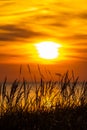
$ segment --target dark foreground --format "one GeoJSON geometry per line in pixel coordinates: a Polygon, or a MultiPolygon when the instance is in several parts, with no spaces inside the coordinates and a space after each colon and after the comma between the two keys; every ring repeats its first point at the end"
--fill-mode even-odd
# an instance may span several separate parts
{"type": "Polygon", "coordinates": [[[0,130],[87,130],[87,105],[83,106],[80,106],[72,109],[68,108],[62,108],[64,109],[59,108],[51,111],[50,112],[46,111],[41,111],[33,112],[29,113],[31,112],[23,112],[22,110],[14,112],[9,112],[5,113],[2,117],[1,115],[0,122],[0,130]]]}
{"type": "Polygon", "coordinates": [[[0,130],[87,130],[87,82],[82,82],[79,87],[78,77],[74,79],[74,75],[72,72],[72,77],[69,77],[68,72],[67,73],[60,77],[60,81],[56,82],[49,81],[46,85],[42,79],[41,80],[39,88],[36,83],[35,90],[36,91],[33,91],[34,96],[32,97],[31,98],[31,93],[32,93],[30,84],[26,84],[26,82],[23,78],[23,82],[21,85],[20,82],[16,80],[12,83],[11,89],[8,93],[7,88],[7,84],[6,86],[7,79],[5,79],[4,83],[1,85],[0,90],[1,94],[1,98],[0,105],[1,103],[0,110],[0,130]]]}

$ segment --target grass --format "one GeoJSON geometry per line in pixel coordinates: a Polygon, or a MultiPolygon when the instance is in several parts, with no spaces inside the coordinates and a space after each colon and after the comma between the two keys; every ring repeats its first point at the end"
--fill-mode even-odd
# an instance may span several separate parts
{"type": "MultiPolygon", "coordinates": [[[[70,78],[68,71],[63,75],[58,74],[60,73],[56,73],[56,75],[60,76],[60,80],[54,82],[52,81],[45,82],[43,78],[41,73],[40,68],[38,68],[41,76],[41,80],[39,84],[37,84],[35,76],[34,79],[35,81],[34,86],[26,81],[23,77],[23,80],[21,84],[19,80],[16,80],[13,82],[9,91],[7,89],[7,79],[6,77],[3,83],[0,87],[1,94],[0,115],[0,128],[1,130],[5,130],[9,129],[10,130],[87,130],[87,82],[84,81],[84,82],[80,84],[78,80],[80,78],[76,77],[76,79],[73,72],[70,78]]],[[[29,73],[31,73],[29,66],[28,65],[29,73]]],[[[20,67],[20,74],[21,72],[22,71],[20,67]]]]}

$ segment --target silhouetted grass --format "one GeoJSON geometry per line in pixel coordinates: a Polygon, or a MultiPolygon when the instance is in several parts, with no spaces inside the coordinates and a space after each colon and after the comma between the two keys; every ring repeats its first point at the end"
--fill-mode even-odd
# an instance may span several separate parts
{"type": "MultiPolygon", "coordinates": [[[[8,92],[7,88],[7,78],[5,78],[4,82],[0,87],[0,93],[1,91],[0,99],[1,97],[0,104],[0,130],[87,130],[87,82],[79,83],[78,78],[79,77],[75,78],[74,74],[72,71],[72,75],[70,78],[68,71],[63,75],[56,73],[56,75],[60,76],[60,80],[54,82],[52,81],[45,82],[40,70],[39,65],[38,68],[41,76],[41,80],[38,84],[36,81],[36,77],[34,77],[35,81],[34,86],[26,81],[23,77],[23,79],[22,84],[19,80],[15,80],[12,84],[8,92]]],[[[29,73],[31,73],[30,68],[28,65],[29,73]]],[[[22,66],[20,69],[20,75],[22,71],[22,66]]]]}

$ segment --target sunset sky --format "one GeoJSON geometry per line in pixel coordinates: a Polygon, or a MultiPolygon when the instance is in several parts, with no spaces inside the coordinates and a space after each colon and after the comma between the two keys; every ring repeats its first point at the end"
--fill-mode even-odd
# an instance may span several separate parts
{"type": "Polygon", "coordinates": [[[50,71],[54,76],[56,72],[63,73],[67,71],[67,70],[72,71],[72,70],[76,73],[74,74],[79,75],[79,76],[81,80],[87,80],[87,0],[30,0],[32,1],[26,0],[0,0],[0,80],[3,81],[5,76],[7,76],[9,81],[11,81],[16,78],[18,77],[20,69],[20,65],[22,65],[23,73],[26,78],[28,72],[27,68],[27,64],[29,64],[31,69],[32,73],[37,73],[38,69],[37,63],[38,64],[39,64],[41,70],[44,75],[46,70],[50,71]],[[35,45],[44,41],[46,42],[47,41],[54,42],[61,45],[61,46],[58,50],[60,55],[56,58],[52,60],[42,59],[44,58],[39,57],[38,51],[35,45]]]}

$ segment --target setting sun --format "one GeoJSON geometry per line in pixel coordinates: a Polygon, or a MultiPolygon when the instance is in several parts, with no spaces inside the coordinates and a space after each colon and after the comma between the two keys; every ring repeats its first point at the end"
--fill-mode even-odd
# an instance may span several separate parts
{"type": "Polygon", "coordinates": [[[54,59],[58,57],[59,55],[58,49],[60,48],[60,44],[50,41],[43,41],[45,42],[41,42],[35,45],[38,51],[40,57],[44,59],[54,59]]]}

